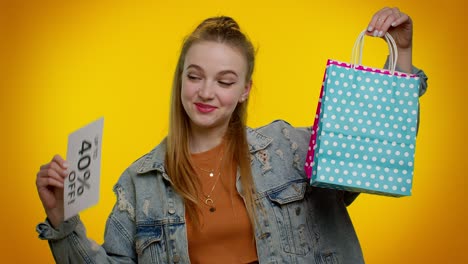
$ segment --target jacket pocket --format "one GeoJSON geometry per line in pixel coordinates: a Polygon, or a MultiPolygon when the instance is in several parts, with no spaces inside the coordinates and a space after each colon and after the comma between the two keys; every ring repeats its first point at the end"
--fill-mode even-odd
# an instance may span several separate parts
{"type": "Polygon", "coordinates": [[[311,237],[307,221],[307,209],[304,203],[304,198],[307,186],[307,182],[302,180],[290,182],[278,188],[276,188],[267,192],[267,196],[270,202],[271,207],[274,212],[274,220],[277,224],[277,229],[279,233],[281,246],[285,252],[300,255],[305,255],[309,253],[311,237]]]}
{"type": "Polygon", "coordinates": [[[136,242],[135,248],[138,255],[138,263],[163,263],[163,259],[166,254],[165,244],[163,242],[163,230],[162,226],[158,225],[137,225],[136,236],[135,240],[136,242]]]}

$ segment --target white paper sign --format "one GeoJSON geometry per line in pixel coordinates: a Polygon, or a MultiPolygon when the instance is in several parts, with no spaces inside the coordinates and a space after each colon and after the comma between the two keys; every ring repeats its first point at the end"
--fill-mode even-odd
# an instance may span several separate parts
{"type": "Polygon", "coordinates": [[[100,169],[101,165],[101,154],[103,123],[104,119],[101,118],[70,134],[68,139],[67,162],[69,166],[68,170],[69,174],[64,183],[64,219],[66,220],[76,215],[81,211],[97,203],[99,199],[100,169]]]}

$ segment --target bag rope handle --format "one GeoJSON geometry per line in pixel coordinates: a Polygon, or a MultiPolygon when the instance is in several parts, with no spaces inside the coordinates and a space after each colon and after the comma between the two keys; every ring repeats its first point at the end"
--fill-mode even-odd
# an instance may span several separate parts
{"type": "MultiPolygon", "coordinates": [[[[356,65],[362,65],[362,57],[364,42],[364,37],[367,30],[363,30],[358,36],[354,44],[351,57],[351,63],[353,70],[356,65]]],[[[387,32],[385,35],[385,39],[388,45],[389,51],[389,69],[391,74],[394,74],[396,67],[398,56],[398,52],[396,43],[392,36],[387,32]]]]}

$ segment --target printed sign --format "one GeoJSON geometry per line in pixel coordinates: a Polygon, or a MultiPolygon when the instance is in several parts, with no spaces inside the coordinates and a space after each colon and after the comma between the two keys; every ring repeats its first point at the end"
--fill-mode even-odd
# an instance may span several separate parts
{"type": "Polygon", "coordinates": [[[69,166],[68,170],[69,174],[64,183],[64,219],[66,220],[76,215],[81,211],[97,203],[99,199],[100,169],[101,165],[101,155],[102,139],[103,123],[104,119],[101,118],[70,134],[68,139],[67,162],[69,166]]]}

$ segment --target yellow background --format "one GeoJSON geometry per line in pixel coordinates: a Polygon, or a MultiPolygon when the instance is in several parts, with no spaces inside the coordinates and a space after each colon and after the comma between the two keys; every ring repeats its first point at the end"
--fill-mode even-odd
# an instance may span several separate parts
{"type": "MultiPolygon", "coordinates": [[[[466,139],[467,115],[466,104],[467,88],[461,85],[466,79],[466,5],[464,1],[380,1],[374,0],[352,1],[204,1],[72,1],[46,0],[42,1],[4,0],[0,3],[0,105],[2,122],[1,135],[1,199],[2,205],[1,263],[53,263],[47,243],[36,238],[35,225],[45,218],[35,187],[35,176],[40,165],[48,162],[55,153],[66,155],[67,137],[69,133],[101,116],[105,117],[103,144],[101,193],[100,203],[81,214],[90,236],[101,243],[106,219],[115,201],[112,186],[126,167],[157,144],[166,135],[171,79],[182,40],[204,17],[223,14],[235,17],[258,48],[257,66],[254,78],[255,84],[249,111],[249,126],[259,126],[279,117],[297,126],[306,126],[312,124],[326,59],[348,60],[356,35],[365,28],[373,12],[385,6],[398,6],[414,19],[414,64],[424,69],[429,77],[429,90],[421,100],[421,124],[417,145],[413,197],[397,198],[363,195],[349,208],[367,263],[466,263],[467,225],[466,184],[467,168],[466,139]]],[[[386,55],[386,46],[380,39],[366,38],[364,63],[373,66],[382,66],[386,55]]]]}

